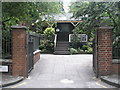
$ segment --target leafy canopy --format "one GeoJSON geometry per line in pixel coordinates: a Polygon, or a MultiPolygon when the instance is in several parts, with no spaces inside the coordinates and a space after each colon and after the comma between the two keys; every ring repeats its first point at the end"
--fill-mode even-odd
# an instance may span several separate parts
{"type": "Polygon", "coordinates": [[[104,25],[108,26],[112,26],[114,27],[113,32],[113,34],[115,37],[120,36],[120,24],[119,26],[120,22],[120,2],[72,2],[70,8],[70,12],[74,13],[73,14],[73,17],[76,18],[81,18],[81,19],[83,22],[79,24],[79,26],[74,30],[79,33],[84,32],[88,34],[89,38],[92,37],[94,37],[93,34],[96,27],[97,26],[104,26],[104,25]]]}
{"type": "Polygon", "coordinates": [[[39,19],[41,22],[41,16],[44,15],[49,14],[47,15],[51,14],[55,14],[61,12],[62,6],[62,4],[58,2],[3,2],[2,5],[2,15],[3,13],[2,18],[3,28],[6,29],[12,25],[18,24],[22,22],[28,22],[30,25],[34,20],[34,22],[39,19]]]}

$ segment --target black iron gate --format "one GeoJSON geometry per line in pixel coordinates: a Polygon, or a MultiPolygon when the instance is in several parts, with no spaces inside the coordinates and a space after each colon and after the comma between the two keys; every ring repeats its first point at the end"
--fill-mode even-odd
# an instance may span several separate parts
{"type": "Polygon", "coordinates": [[[33,44],[34,46],[33,40],[34,40],[32,35],[29,33],[27,35],[27,57],[28,65],[27,63],[28,67],[28,73],[30,73],[30,72],[33,68],[34,64],[33,57],[33,50],[34,52],[33,47],[34,47],[33,44]]]}
{"type": "Polygon", "coordinates": [[[120,60],[120,33],[119,36],[113,36],[113,41],[112,39],[113,43],[113,49],[112,53],[113,57],[113,60],[116,59],[120,60]]]}
{"type": "Polygon", "coordinates": [[[98,47],[97,49],[98,45],[97,42],[98,44],[98,39],[97,41],[98,37],[97,39],[98,35],[97,31],[96,30],[95,37],[93,43],[93,70],[95,74],[96,77],[98,77],[98,62],[97,55],[98,47]]]}
{"type": "Polygon", "coordinates": [[[5,59],[11,59],[12,57],[12,46],[11,41],[12,43],[11,38],[11,31],[9,31],[3,30],[2,33],[2,58],[5,59]]]}

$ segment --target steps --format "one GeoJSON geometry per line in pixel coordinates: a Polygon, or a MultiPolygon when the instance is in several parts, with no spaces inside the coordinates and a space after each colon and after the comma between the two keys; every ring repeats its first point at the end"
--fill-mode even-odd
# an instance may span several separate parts
{"type": "Polygon", "coordinates": [[[69,49],[69,42],[67,41],[57,41],[56,46],[54,49],[54,54],[61,55],[66,55],[70,54],[69,49]]]}

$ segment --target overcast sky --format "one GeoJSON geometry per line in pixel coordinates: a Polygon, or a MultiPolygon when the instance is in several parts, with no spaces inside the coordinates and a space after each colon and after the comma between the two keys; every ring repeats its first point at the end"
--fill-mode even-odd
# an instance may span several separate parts
{"type": "Polygon", "coordinates": [[[63,4],[65,12],[67,13],[69,11],[69,7],[70,3],[71,0],[63,0],[63,4]]]}

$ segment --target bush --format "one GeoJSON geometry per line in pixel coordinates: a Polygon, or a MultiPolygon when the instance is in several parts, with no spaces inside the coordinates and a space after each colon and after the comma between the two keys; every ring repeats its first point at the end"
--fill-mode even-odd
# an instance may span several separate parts
{"type": "Polygon", "coordinates": [[[53,28],[46,28],[44,32],[45,39],[47,40],[51,40],[52,39],[53,40],[55,38],[53,38],[55,34],[55,29],[53,28]]]}
{"type": "Polygon", "coordinates": [[[77,49],[71,48],[70,49],[70,54],[78,54],[78,53],[77,49]]]}
{"type": "Polygon", "coordinates": [[[54,52],[44,49],[40,51],[42,52],[40,53],[52,53],[54,52]]]}
{"type": "Polygon", "coordinates": [[[42,41],[41,42],[41,43],[39,47],[40,50],[42,50],[42,52],[53,52],[54,50],[54,43],[49,40],[44,40],[42,41]]]}
{"type": "Polygon", "coordinates": [[[41,50],[45,48],[45,45],[44,44],[40,44],[39,49],[41,50]]]}
{"type": "Polygon", "coordinates": [[[88,49],[90,47],[87,45],[83,45],[82,47],[82,51],[83,49],[85,53],[88,49]]]}
{"type": "Polygon", "coordinates": [[[39,48],[43,53],[47,53],[51,52],[51,54],[54,50],[54,44],[53,40],[54,42],[55,29],[53,28],[46,28],[44,32],[44,38],[46,38],[42,41],[41,42],[39,48]]]}
{"type": "Polygon", "coordinates": [[[90,46],[87,51],[87,53],[92,54],[93,52],[93,50],[90,46]]]}
{"type": "Polygon", "coordinates": [[[84,52],[84,50],[81,50],[83,49],[78,48],[78,52],[81,54],[85,53],[84,52]]]}
{"type": "Polygon", "coordinates": [[[72,44],[73,49],[74,48],[78,48],[80,43],[80,37],[79,39],[78,34],[74,33],[73,37],[71,38],[72,44]]]}

